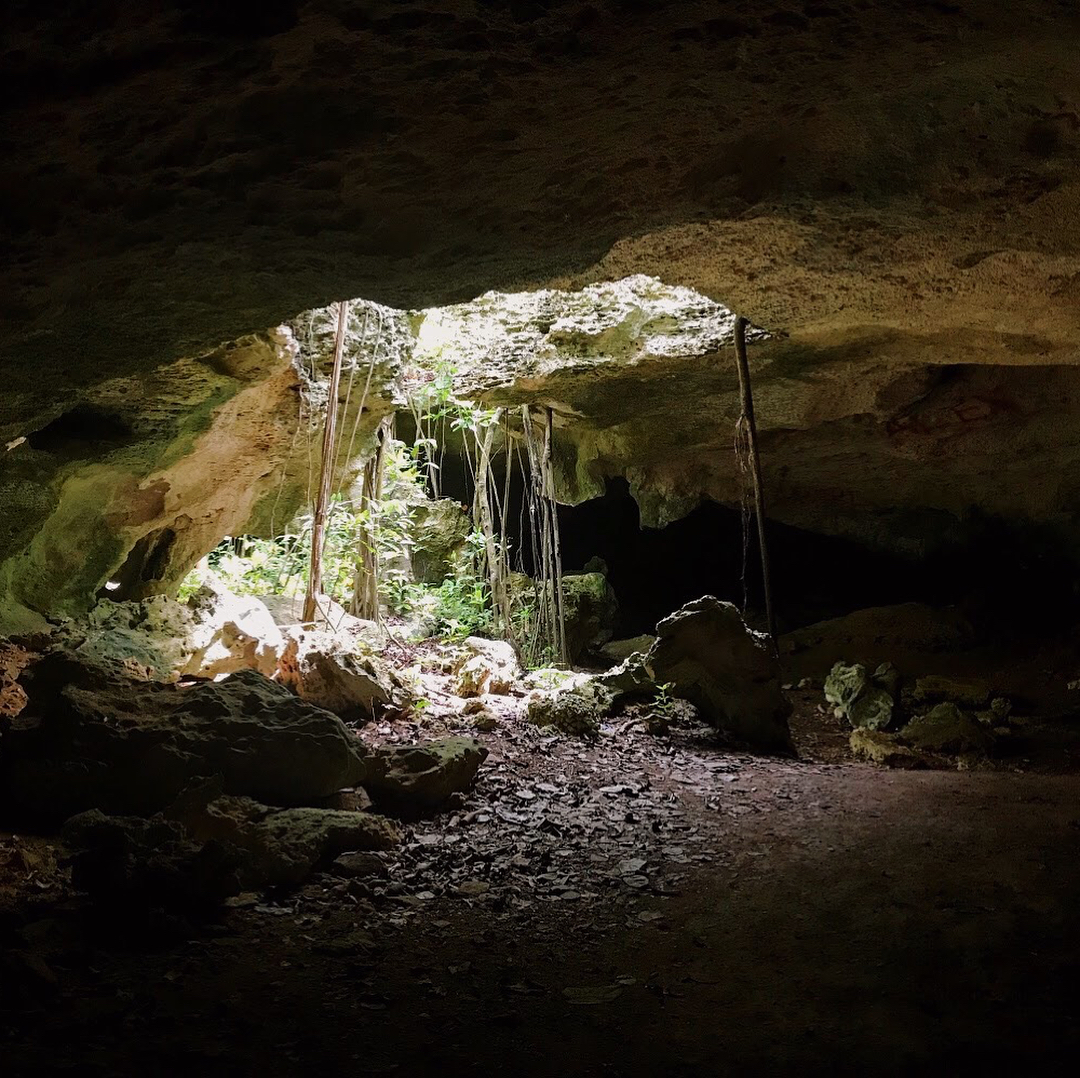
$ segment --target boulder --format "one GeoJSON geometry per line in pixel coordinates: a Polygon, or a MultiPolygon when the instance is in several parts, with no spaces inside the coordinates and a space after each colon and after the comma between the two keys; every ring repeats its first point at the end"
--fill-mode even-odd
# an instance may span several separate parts
{"type": "Polygon", "coordinates": [[[691,602],[659,623],[656,641],[645,658],[645,668],[657,684],[668,684],[672,695],[689,701],[697,708],[704,721],[759,749],[793,751],[787,720],[791,707],[781,691],[779,665],[766,636],[747,628],[737,608],[710,595],[691,602]]]}
{"type": "Polygon", "coordinates": [[[272,808],[247,798],[223,796],[210,802],[203,813],[185,820],[186,831],[200,844],[215,841],[236,848],[240,853],[237,875],[241,889],[298,885],[316,868],[347,852],[389,849],[401,839],[400,829],[394,822],[373,813],[308,807],[272,808]]]}
{"type": "Polygon", "coordinates": [[[509,643],[477,637],[468,637],[462,642],[460,654],[452,669],[454,677],[453,692],[462,697],[476,697],[488,694],[497,695],[509,694],[523,673],[516,653],[509,643]]]}
{"type": "Polygon", "coordinates": [[[913,769],[925,766],[923,759],[912,749],[898,740],[897,736],[880,731],[861,727],[853,730],[850,739],[850,747],[855,755],[879,766],[907,769],[913,769]]]}
{"type": "Polygon", "coordinates": [[[23,675],[29,702],[4,738],[0,762],[0,803],[9,814],[36,823],[56,823],[86,809],[98,808],[109,814],[148,815],[171,803],[194,777],[220,775],[225,793],[248,796],[273,805],[303,805],[359,783],[366,776],[365,749],[335,714],[307,703],[252,669],[187,689],[141,682],[117,676],[111,669],[88,666],[78,657],[57,653],[44,658],[23,675]]]}
{"type": "Polygon", "coordinates": [[[536,726],[553,727],[564,733],[576,736],[591,737],[598,735],[601,720],[613,710],[616,695],[593,679],[586,682],[552,690],[536,692],[528,701],[525,718],[536,726]]]}
{"type": "Polygon", "coordinates": [[[299,885],[316,868],[349,851],[387,850],[400,839],[400,829],[391,821],[369,813],[310,808],[273,808],[244,797],[220,796],[220,784],[188,789],[176,804],[150,818],[107,815],[96,809],[73,816],[63,826],[62,837],[73,853],[73,881],[77,887],[108,903],[169,906],[186,910],[208,908],[243,890],[299,885]]]}
{"type": "Polygon", "coordinates": [[[931,703],[949,701],[961,706],[976,708],[987,707],[991,697],[991,691],[986,682],[977,679],[961,678],[939,675],[919,677],[915,684],[913,694],[915,701],[931,703]]]}
{"type": "Polygon", "coordinates": [[[562,589],[567,646],[570,662],[576,662],[587,653],[600,647],[611,639],[618,620],[618,605],[615,594],[603,573],[597,572],[565,573],[562,578],[562,589]]]}
{"type": "Polygon", "coordinates": [[[187,604],[193,623],[185,641],[192,651],[180,674],[206,677],[216,677],[246,669],[254,669],[268,677],[274,675],[285,642],[279,629],[266,606],[259,599],[249,596],[237,596],[216,585],[204,584],[191,598],[187,604]]]}
{"type": "Polygon", "coordinates": [[[886,728],[894,721],[898,677],[892,665],[884,662],[870,674],[862,663],[848,664],[837,662],[825,680],[824,693],[827,701],[833,705],[837,717],[847,719],[852,727],[879,731],[886,728]]]}
{"type": "Polygon", "coordinates": [[[187,605],[165,596],[154,596],[138,601],[117,602],[103,600],[81,618],[63,623],[52,638],[53,648],[76,655],[83,664],[101,669],[110,666],[132,677],[160,681],[176,681],[189,664],[197,647],[190,638],[196,627],[194,614],[187,605]]]}
{"type": "Polygon", "coordinates": [[[454,794],[470,788],[488,751],[474,737],[452,736],[413,746],[388,746],[377,748],[369,761],[368,776],[364,783],[376,806],[402,818],[415,818],[437,810],[454,794]]]}
{"type": "Polygon", "coordinates": [[[184,676],[211,678],[250,668],[272,677],[285,641],[267,608],[258,598],[234,595],[211,578],[184,604],[163,595],[125,603],[103,600],[83,618],[65,623],[54,636],[54,647],[79,655],[88,664],[116,666],[129,674],[157,681],[174,681],[184,676]]]}
{"type": "Polygon", "coordinates": [[[928,712],[912,719],[903,729],[900,734],[904,741],[920,751],[951,754],[986,753],[992,748],[994,741],[993,735],[975,718],[949,701],[937,705],[928,712]]]}
{"type": "Polygon", "coordinates": [[[656,686],[646,666],[646,653],[634,652],[616,666],[596,676],[595,681],[610,691],[618,703],[627,698],[639,697],[655,692],[656,686]]]}
{"type": "Polygon", "coordinates": [[[646,654],[656,639],[655,635],[646,634],[620,640],[612,640],[602,646],[597,651],[599,656],[616,664],[620,664],[634,654],[646,654]]]}
{"type": "Polygon", "coordinates": [[[413,507],[411,522],[411,535],[413,542],[411,553],[411,565],[414,578],[422,583],[439,584],[452,574],[473,528],[472,520],[460,503],[446,498],[419,503],[413,507]]]}
{"type": "Polygon", "coordinates": [[[402,711],[407,709],[409,694],[403,682],[387,662],[360,638],[337,634],[327,631],[293,626],[285,629],[285,644],[277,671],[277,680],[305,701],[326,709],[351,722],[365,722],[387,710],[402,711]]]}

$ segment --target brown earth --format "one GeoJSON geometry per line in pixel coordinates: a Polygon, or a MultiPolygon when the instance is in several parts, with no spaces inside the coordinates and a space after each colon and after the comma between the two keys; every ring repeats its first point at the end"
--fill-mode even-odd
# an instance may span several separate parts
{"type": "MultiPolygon", "coordinates": [[[[297,894],[244,898],[212,929],[83,921],[76,907],[45,901],[22,924],[0,1028],[11,1075],[398,1073],[571,1075],[866,1074],[1057,1072],[1080,1046],[1076,1030],[1080,877],[1077,775],[955,771],[887,772],[866,765],[768,760],[725,751],[693,727],[678,726],[667,739],[609,726],[594,746],[503,721],[487,740],[493,751],[476,791],[454,812],[412,828],[407,845],[358,879],[323,874],[297,894]]],[[[831,720],[799,705],[795,727],[804,746],[826,736],[831,720]]],[[[416,733],[397,724],[370,731],[373,739],[403,739],[416,733]]]]}

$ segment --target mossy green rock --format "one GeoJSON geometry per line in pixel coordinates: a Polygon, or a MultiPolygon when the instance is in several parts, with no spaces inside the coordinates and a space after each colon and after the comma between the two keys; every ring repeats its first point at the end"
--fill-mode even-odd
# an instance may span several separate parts
{"type": "Polygon", "coordinates": [[[613,709],[615,698],[613,693],[594,680],[568,688],[539,693],[529,701],[526,712],[527,721],[542,727],[553,727],[566,734],[587,737],[595,736],[599,731],[600,721],[613,709]]]}
{"type": "Polygon", "coordinates": [[[453,571],[472,529],[472,522],[460,504],[452,499],[440,499],[420,503],[413,508],[412,529],[413,544],[411,560],[414,577],[419,582],[437,584],[446,579],[453,571]]]}
{"type": "Polygon", "coordinates": [[[852,727],[881,730],[889,726],[894,719],[898,678],[891,664],[881,664],[871,675],[862,663],[849,664],[838,662],[833,667],[825,681],[824,692],[827,701],[833,705],[838,715],[847,719],[852,727]]]}
{"type": "Polygon", "coordinates": [[[563,574],[562,589],[569,660],[574,663],[591,650],[603,646],[612,636],[618,619],[618,604],[615,594],[605,576],[598,572],[563,574]]]}
{"type": "Polygon", "coordinates": [[[917,749],[929,752],[956,754],[989,752],[994,743],[993,735],[971,715],[949,701],[937,705],[930,711],[911,720],[900,733],[903,740],[917,749]]]}

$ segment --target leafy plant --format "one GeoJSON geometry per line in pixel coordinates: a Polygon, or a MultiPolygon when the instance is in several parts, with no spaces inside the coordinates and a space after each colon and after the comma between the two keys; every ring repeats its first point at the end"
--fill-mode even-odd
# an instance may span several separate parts
{"type": "Polygon", "coordinates": [[[655,687],[651,708],[652,713],[665,724],[670,724],[677,716],[679,707],[678,702],[671,694],[674,683],[658,683],[655,687]]]}

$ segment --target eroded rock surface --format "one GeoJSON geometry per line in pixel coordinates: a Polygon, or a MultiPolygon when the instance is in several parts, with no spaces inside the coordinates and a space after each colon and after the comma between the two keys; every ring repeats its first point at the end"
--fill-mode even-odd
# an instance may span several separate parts
{"type": "Polygon", "coordinates": [[[25,683],[30,702],[5,736],[0,762],[0,793],[9,816],[42,823],[57,822],[91,807],[111,814],[150,814],[170,804],[195,778],[221,775],[223,792],[282,806],[304,805],[362,781],[367,772],[363,747],[334,714],[303,701],[253,670],[185,690],[133,681],[59,654],[38,662],[25,683]]]}
{"type": "Polygon", "coordinates": [[[522,673],[521,665],[513,648],[509,643],[478,637],[468,637],[462,642],[459,656],[453,667],[455,692],[460,696],[468,698],[486,695],[505,695],[511,692],[522,673]]]}
{"type": "Polygon", "coordinates": [[[386,711],[401,710],[407,706],[408,693],[402,680],[390,664],[360,636],[293,626],[285,630],[285,642],[277,675],[277,680],[307,702],[329,710],[349,721],[364,722],[386,711]]]}

